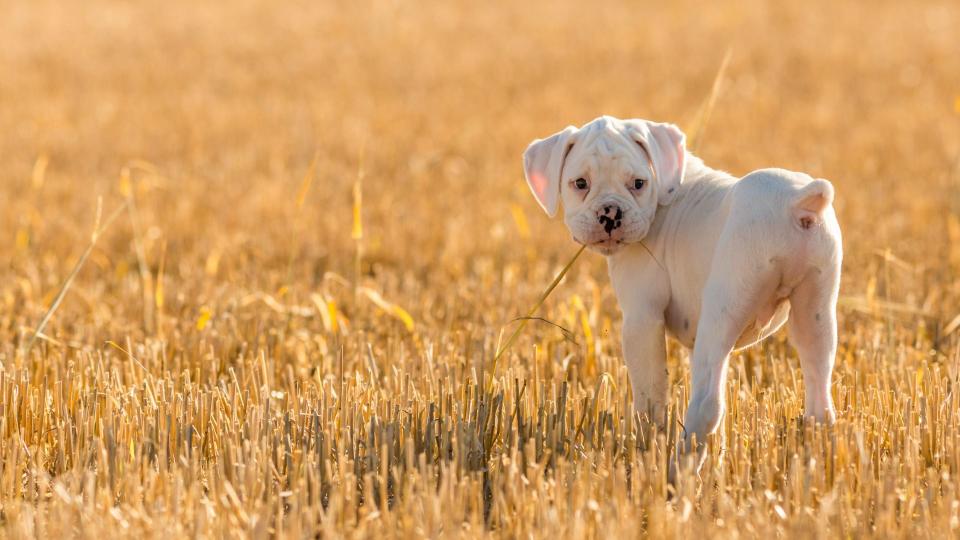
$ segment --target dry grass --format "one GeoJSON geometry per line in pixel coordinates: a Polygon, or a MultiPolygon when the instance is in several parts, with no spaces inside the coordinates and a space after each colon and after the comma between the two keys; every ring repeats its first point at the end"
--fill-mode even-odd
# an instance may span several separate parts
{"type": "MultiPolygon", "coordinates": [[[[607,2],[587,8],[543,2],[447,2],[431,7],[375,0],[356,2],[60,2],[0,2],[0,509],[0,537],[322,537],[498,536],[539,538],[690,535],[944,537],[960,528],[960,411],[957,316],[960,311],[960,57],[956,49],[960,10],[956,2],[787,3],[607,2]],[[585,253],[540,311],[573,334],[532,321],[491,373],[497,346],[575,251],[562,227],[541,215],[521,179],[520,153],[529,140],[603,113],[671,120],[693,129],[727,49],[733,51],[699,151],[708,163],[739,173],[774,164],[833,179],[846,242],[840,348],[834,391],[840,419],[832,430],[800,425],[802,382],[795,354],[780,336],[736,357],[730,368],[726,460],[709,459],[700,481],[685,477],[669,503],[663,472],[672,433],[653,437],[635,427],[619,347],[619,318],[601,258],[585,253]],[[89,244],[101,196],[103,216],[127,206],[98,240],[32,349],[27,344],[89,244]],[[362,186],[362,230],[353,229],[354,185],[362,186]]],[[[675,413],[683,414],[688,354],[671,345],[675,413]]]]}

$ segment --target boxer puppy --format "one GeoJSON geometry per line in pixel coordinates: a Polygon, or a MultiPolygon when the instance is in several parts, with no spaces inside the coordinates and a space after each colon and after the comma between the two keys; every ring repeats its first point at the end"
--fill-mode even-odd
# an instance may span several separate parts
{"type": "Polygon", "coordinates": [[[576,241],[607,257],[610,278],[623,315],[622,345],[637,411],[663,428],[668,394],[665,342],[667,333],[692,350],[692,386],[679,453],[689,452],[695,437],[699,454],[694,464],[698,471],[705,457],[705,439],[718,428],[725,409],[725,381],[730,351],[755,344],[787,323],[790,341],[799,353],[805,388],[805,415],[828,424],[836,418],[829,388],[837,345],[836,313],[842,254],[841,233],[832,205],[834,190],[829,181],[781,169],[761,169],[739,179],[709,167],[685,149],[685,135],[673,124],[600,117],[579,128],[571,127],[532,143],[524,154],[525,176],[535,198],[551,218],[563,202],[565,224],[576,241]]]}

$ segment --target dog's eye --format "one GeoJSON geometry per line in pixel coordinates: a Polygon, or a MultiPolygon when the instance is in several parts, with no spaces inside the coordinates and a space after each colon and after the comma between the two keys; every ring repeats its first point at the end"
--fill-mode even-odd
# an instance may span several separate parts
{"type": "Polygon", "coordinates": [[[639,190],[643,187],[645,183],[645,179],[643,179],[638,178],[633,181],[633,189],[638,190],[639,190]]]}
{"type": "Polygon", "coordinates": [[[587,189],[589,185],[587,181],[583,178],[579,178],[574,181],[574,183],[575,187],[580,190],[583,190],[587,189]]]}

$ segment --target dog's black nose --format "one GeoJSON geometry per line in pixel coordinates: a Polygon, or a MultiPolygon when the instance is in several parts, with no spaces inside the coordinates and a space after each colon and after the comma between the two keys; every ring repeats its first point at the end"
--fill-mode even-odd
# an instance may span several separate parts
{"type": "Polygon", "coordinates": [[[616,229],[620,227],[622,223],[623,212],[619,206],[615,205],[606,205],[599,209],[597,214],[599,223],[604,226],[604,230],[609,235],[616,229]]]}

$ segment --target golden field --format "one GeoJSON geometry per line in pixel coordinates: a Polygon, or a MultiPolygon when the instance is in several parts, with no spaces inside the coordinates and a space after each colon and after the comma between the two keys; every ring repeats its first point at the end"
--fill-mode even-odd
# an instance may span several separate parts
{"type": "MultiPolygon", "coordinates": [[[[535,538],[692,537],[943,537],[960,535],[960,281],[960,3],[942,2],[603,2],[587,7],[547,2],[289,2],[0,2],[0,538],[475,537],[535,538]],[[706,163],[739,175],[768,165],[796,169],[833,180],[845,245],[838,358],[833,390],[839,418],[831,429],[801,423],[803,388],[797,357],[781,333],[731,360],[724,460],[716,443],[700,477],[682,476],[672,497],[664,473],[677,428],[661,435],[637,428],[619,348],[619,315],[601,256],[584,253],[537,314],[568,330],[533,321],[495,366],[495,350],[577,250],[562,225],[543,216],[523,182],[520,156],[529,141],[602,114],[673,121],[689,131],[706,163]]],[[[682,415],[686,403],[687,351],[669,347],[675,414],[682,415]]]]}

